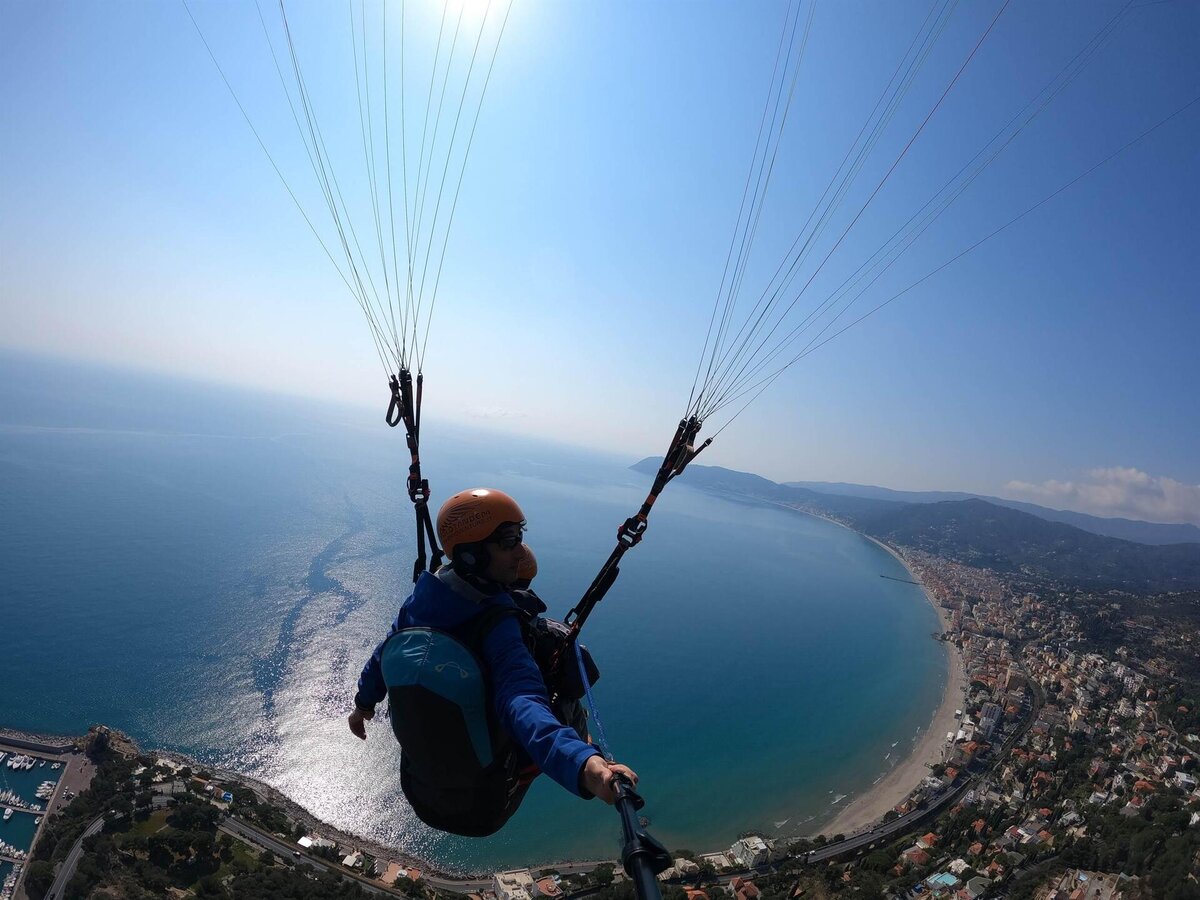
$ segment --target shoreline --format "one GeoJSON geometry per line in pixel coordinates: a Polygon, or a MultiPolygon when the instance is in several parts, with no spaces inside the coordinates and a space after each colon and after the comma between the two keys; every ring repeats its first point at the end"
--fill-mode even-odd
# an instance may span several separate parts
{"type": "MultiPolygon", "coordinates": [[[[422,859],[398,848],[390,848],[370,838],[340,829],[326,822],[275,787],[251,775],[210,763],[177,750],[158,748],[146,748],[116,727],[105,726],[136,754],[167,760],[175,765],[189,767],[195,772],[205,771],[211,773],[213,779],[232,784],[238,784],[252,791],[261,799],[281,809],[295,821],[304,825],[308,833],[364,850],[378,859],[398,862],[435,878],[458,879],[466,877],[460,873],[449,872],[428,860],[422,859]]],[[[48,748],[65,743],[78,748],[84,736],[35,733],[0,725],[0,744],[12,739],[48,745],[44,752],[53,752],[48,748]]]]}
{"type": "MultiPolygon", "coordinates": [[[[860,796],[855,798],[821,829],[821,833],[851,835],[874,825],[890,810],[903,801],[928,773],[929,765],[941,762],[948,732],[957,731],[958,721],[954,714],[957,709],[961,709],[966,688],[966,682],[960,650],[950,642],[942,642],[946,653],[947,677],[942,699],[912,752],[860,796]]],[[[936,612],[943,632],[951,630],[947,612],[936,603],[925,587],[895,550],[882,542],[865,534],[861,535],[884,549],[904,566],[936,612]]]]}
{"type": "MultiPolygon", "coordinates": [[[[831,837],[837,834],[849,836],[870,828],[911,793],[926,776],[930,765],[940,762],[947,732],[957,731],[958,721],[954,714],[961,707],[967,686],[961,653],[951,642],[941,642],[943,646],[947,664],[947,677],[941,700],[912,751],[859,796],[851,798],[849,803],[808,836],[823,834],[831,837]]],[[[875,544],[899,562],[935,611],[943,633],[951,630],[948,612],[937,604],[929,591],[897,551],[885,543],[832,518],[775,501],[766,501],[783,509],[821,519],[846,529],[875,544]]]]}

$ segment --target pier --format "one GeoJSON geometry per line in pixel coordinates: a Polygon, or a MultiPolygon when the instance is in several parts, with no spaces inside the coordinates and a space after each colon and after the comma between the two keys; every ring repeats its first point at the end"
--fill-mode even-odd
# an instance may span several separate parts
{"type": "Polygon", "coordinates": [[[87,772],[87,762],[82,760],[73,741],[43,741],[15,735],[0,734],[0,753],[5,754],[0,764],[0,784],[13,791],[0,790],[8,799],[0,800],[0,811],[10,807],[14,814],[20,813],[43,820],[36,823],[28,850],[4,844],[0,850],[0,862],[22,867],[22,874],[13,881],[15,890],[20,891],[25,873],[28,869],[29,857],[41,836],[46,823],[46,818],[61,800],[64,785],[69,785],[76,791],[83,790],[91,776],[80,778],[87,772]],[[45,798],[24,798],[34,792],[37,780],[54,782],[54,792],[45,798]],[[11,758],[20,755],[32,757],[34,765],[11,770],[7,765],[11,758]],[[40,809],[29,808],[34,802],[40,802],[44,808],[40,809]],[[13,852],[20,852],[22,856],[15,856],[13,852]]]}
{"type": "Polygon", "coordinates": [[[14,813],[25,813],[37,817],[46,815],[46,810],[30,809],[9,804],[3,808],[11,808],[14,813]]]}
{"type": "Polygon", "coordinates": [[[880,574],[880,577],[884,579],[920,586],[919,582],[913,581],[908,579],[898,578],[884,574],[880,574]]]}

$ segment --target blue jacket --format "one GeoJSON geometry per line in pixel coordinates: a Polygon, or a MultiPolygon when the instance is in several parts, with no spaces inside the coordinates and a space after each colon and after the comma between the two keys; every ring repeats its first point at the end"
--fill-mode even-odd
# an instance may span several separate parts
{"type": "MultiPolygon", "coordinates": [[[[491,680],[493,708],[499,723],[528,754],[532,761],[545,773],[569,791],[579,796],[591,796],[580,792],[579,775],[587,759],[599,753],[595,748],[581,740],[573,729],[561,724],[552,712],[544,679],[525,645],[516,616],[507,616],[492,628],[483,642],[483,660],[491,680]]],[[[456,591],[439,576],[423,572],[410,596],[402,606],[388,636],[402,628],[414,626],[439,628],[453,633],[486,607],[496,605],[516,608],[511,598],[505,593],[475,601],[456,591]]],[[[386,637],[378,646],[362,670],[354,702],[360,709],[371,710],[388,695],[382,674],[381,657],[386,637]]]]}

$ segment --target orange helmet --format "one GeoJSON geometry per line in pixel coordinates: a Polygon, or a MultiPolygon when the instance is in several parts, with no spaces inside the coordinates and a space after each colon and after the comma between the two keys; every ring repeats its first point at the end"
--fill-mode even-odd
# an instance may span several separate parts
{"type": "Polygon", "coordinates": [[[477,488],[456,493],[444,502],[438,513],[436,526],[439,540],[446,555],[454,560],[455,549],[461,545],[479,543],[490,537],[497,528],[506,523],[524,524],[525,518],[522,510],[513,498],[501,491],[484,488],[477,488]]]}
{"type": "Polygon", "coordinates": [[[525,554],[518,565],[517,576],[517,586],[527,587],[537,575],[538,571],[537,561],[533,551],[527,544],[522,544],[525,554]]]}

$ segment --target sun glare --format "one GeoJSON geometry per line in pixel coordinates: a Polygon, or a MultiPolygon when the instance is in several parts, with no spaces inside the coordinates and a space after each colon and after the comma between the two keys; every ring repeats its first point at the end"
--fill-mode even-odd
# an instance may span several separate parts
{"type": "Polygon", "coordinates": [[[448,17],[456,17],[461,14],[463,23],[478,26],[489,13],[489,7],[496,7],[500,6],[499,0],[444,0],[444,6],[448,17]]]}

